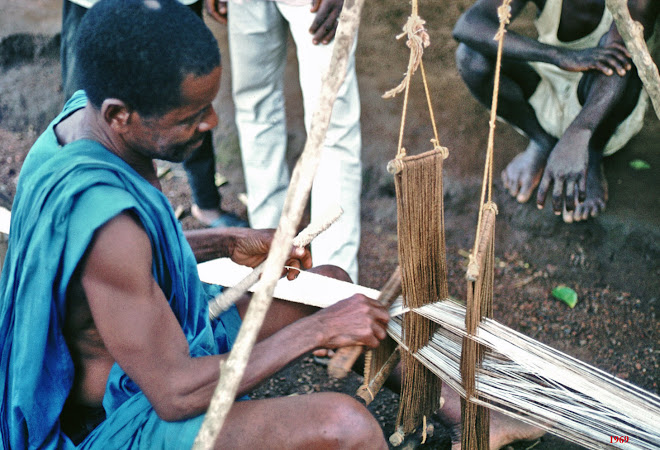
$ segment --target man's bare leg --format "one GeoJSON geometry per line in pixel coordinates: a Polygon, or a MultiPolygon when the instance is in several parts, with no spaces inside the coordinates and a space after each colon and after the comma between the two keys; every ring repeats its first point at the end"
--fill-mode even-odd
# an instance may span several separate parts
{"type": "MultiPolygon", "coordinates": [[[[544,430],[497,412],[491,411],[490,420],[490,449],[498,449],[516,441],[537,439],[545,434],[544,430]]],[[[443,382],[442,391],[443,405],[438,414],[444,425],[451,427],[453,436],[459,437],[457,442],[453,442],[453,450],[460,449],[461,421],[461,396],[443,382]]],[[[399,394],[402,377],[402,366],[400,363],[386,382],[386,387],[399,394]]]]}
{"type": "MultiPolygon", "coordinates": [[[[530,142],[526,150],[515,157],[501,174],[504,187],[521,203],[528,201],[539,182],[549,154],[557,141],[542,128],[533,109],[528,101],[538,85],[541,77],[525,62],[509,61],[505,59],[502,63],[502,70],[500,82],[498,116],[503,118],[520,132],[529,138],[530,142]]],[[[456,55],[457,66],[460,74],[470,91],[480,103],[489,108],[491,105],[494,75],[494,60],[464,44],[459,44],[456,55]]]]}
{"type": "Polygon", "coordinates": [[[387,445],[379,424],[367,409],[348,395],[327,392],[315,394],[236,402],[232,407],[216,443],[218,449],[234,448],[239,449],[271,448],[302,449],[314,448],[379,449],[387,449],[387,445]]]}

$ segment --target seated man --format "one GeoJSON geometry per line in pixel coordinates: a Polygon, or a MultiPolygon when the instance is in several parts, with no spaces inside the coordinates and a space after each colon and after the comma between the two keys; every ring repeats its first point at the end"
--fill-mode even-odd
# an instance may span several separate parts
{"type": "MultiPolygon", "coordinates": [[[[203,135],[218,123],[212,104],[220,85],[220,57],[215,39],[197,16],[174,0],[101,0],[83,17],[78,36],[81,81],[85,91],[77,92],[32,148],[23,166],[14,203],[9,249],[0,284],[0,432],[4,448],[191,448],[219,376],[219,365],[232,345],[249,301],[248,296],[210,323],[207,303],[218,290],[200,282],[196,262],[227,255],[239,263],[255,266],[265,259],[272,236],[271,230],[207,229],[184,233],[159,185],[153,158],[181,161],[202,144],[203,135]]],[[[335,392],[310,395],[235,402],[216,443],[219,448],[266,448],[274,442],[292,448],[344,447],[359,448],[387,448],[382,431],[367,409],[349,397],[335,392]]],[[[275,300],[271,306],[238,391],[240,396],[300,356],[315,349],[357,345],[375,347],[384,336],[389,314],[375,300],[356,295],[323,310],[275,300]]],[[[495,424],[497,444],[531,435],[525,429],[505,421],[495,424]]],[[[310,268],[310,253],[304,249],[293,249],[287,266],[310,268]]],[[[348,279],[341,269],[325,266],[324,273],[348,279]]],[[[455,396],[447,410],[457,424],[455,396]]]]}
{"type": "MultiPolygon", "coordinates": [[[[537,205],[542,210],[548,192],[552,191],[552,206],[555,214],[562,214],[566,222],[580,221],[595,216],[604,209],[607,199],[607,186],[602,167],[602,158],[620,149],[641,129],[648,98],[604,0],[531,0],[539,10],[536,26],[539,36],[535,39],[509,31],[504,40],[498,114],[530,139],[527,149],[513,159],[502,173],[504,187],[520,202],[526,202],[538,185],[537,205]]],[[[486,106],[491,104],[497,42],[493,40],[499,24],[497,10],[502,0],[478,0],[475,4],[461,16],[454,29],[454,37],[458,40],[457,63],[459,71],[473,95],[486,106]]],[[[650,39],[660,8],[660,2],[649,0],[630,0],[628,4],[632,17],[643,25],[646,39],[650,39]]],[[[513,0],[511,4],[512,20],[516,18],[530,0],[513,0]]]]}
{"type": "MultiPolygon", "coordinates": [[[[0,430],[4,448],[42,448],[101,447],[190,448],[219,377],[219,364],[235,337],[248,301],[244,300],[210,324],[207,303],[213,293],[199,281],[196,261],[223,256],[253,267],[265,259],[272,236],[271,231],[239,229],[204,229],[185,236],[158,184],[153,158],[180,162],[201,145],[204,134],[218,123],[211,103],[218,91],[221,71],[219,50],[213,35],[196,15],[174,0],[99,1],[83,18],[79,31],[79,64],[84,91],[76,93],[31,150],[23,167],[13,209],[10,248],[1,282],[0,430]]],[[[386,448],[380,425],[365,408],[347,396],[327,392],[319,395],[239,402],[231,411],[217,445],[227,448],[261,448],[266,438],[289,442],[294,446],[314,447],[337,442],[386,448]],[[297,427],[300,417],[316,426],[297,427]]],[[[312,315],[309,307],[274,301],[240,387],[240,396],[299,356],[317,348],[334,348],[348,344],[376,345],[384,336],[389,314],[374,300],[359,295],[312,315]]],[[[308,250],[293,249],[289,263],[306,269],[312,265],[308,250]]],[[[325,269],[343,275],[341,269],[325,269]]]]}

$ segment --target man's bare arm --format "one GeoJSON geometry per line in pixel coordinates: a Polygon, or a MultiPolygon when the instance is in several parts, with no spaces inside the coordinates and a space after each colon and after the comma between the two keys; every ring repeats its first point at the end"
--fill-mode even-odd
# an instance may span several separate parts
{"type": "MultiPolygon", "coordinates": [[[[229,257],[236,263],[254,268],[263,262],[268,255],[274,234],[274,229],[266,229],[258,230],[246,228],[211,228],[207,229],[186,231],[185,235],[195,255],[197,262],[202,262],[221,257],[229,257]]],[[[290,280],[294,279],[301,270],[312,268],[312,259],[309,249],[293,246],[291,250],[290,258],[285,262],[285,273],[290,280]]]]}
{"type": "MultiPolygon", "coordinates": [[[[160,288],[152,276],[152,257],[149,239],[139,223],[130,214],[122,214],[112,220],[99,230],[88,252],[82,274],[82,283],[95,324],[107,349],[114,359],[141,388],[159,416],[165,420],[179,420],[197,415],[206,410],[219,375],[219,361],[226,356],[190,357],[188,344],[180,326],[160,288]]],[[[240,394],[246,393],[257,384],[303,354],[319,347],[331,348],[346,345],[365,345],[373,347],[384,337],[388,314],[375,301],[362,296],[355,296],[333,307],[297,321],[279,331],[256,345],[239,389],[240,394]]]]}
{"type": "MultiPolygon", "coordinates": [[[[615,72],[622,76],[630,67],[630,57],[622,43],[614,42],[610,45],[580,50],[572,50],[544,44],[533,38],[522,35],[513,31],[508,31],[503,44],[503,57],[509,59],[520,61],[529,61],[549,63],[568,71],[577,72],[582,72],[590,70],[597,70],[607,75],[611,75],[615,72]]],[[[493,38],[498,30],[499,23],[497,9],[501,4],[501,0],[478,0],[470,9],[460,17],[453,31],[453,38],[484,54],[495,57],[498,43],[493,38]]],[[[524,8],[531,0],[513,0],[511,4],[511,21],[520,15],[524,8]]]]}

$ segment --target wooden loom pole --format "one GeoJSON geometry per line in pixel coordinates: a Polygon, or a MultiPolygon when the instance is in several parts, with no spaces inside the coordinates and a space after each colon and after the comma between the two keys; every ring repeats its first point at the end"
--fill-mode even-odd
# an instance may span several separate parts
{"type": "Polygon", "coordinates": [[[360,387],[356,393],[356,396],[360,399],[367,405],[368,405],[374,400],[375,396],[389,376],[397,366],[401,358],[401,350],[400,346],[397,346],[394,351],[389,357],[376,374],[368,383],[360,387]]]}
{"type": "Polygon", "coordinates": [[[274,236],[271,249],[268,256],[259,289],[255,292],[238,335],[234,346],[227,360],[220,363],[220,378],[204,420],[193,445],[193,449],[212,449],[229,411],[234,402],[251,351],[272,299],[272,293],[291,248],[295,232],[303,213],[320,159],[322,147],[330,120],[333,105],[345,77],[348,58],[356,36],[364,0],[345,0],[340,17],[331,60],[328,70],[324,76],[319,101],[319,107],[314,113],[309,135],[302,153],[294,169],[279,224],[274,236]]]}
{"type": "Polygon", "coordinates": [[[622,0],[606,0],[606,5],[612,14],[618,30],[622,37],[635,65],[637,68],[639,76],[643,83],[644,87],[650,98],[657,116],[660,120],[660,75],[656,66],[650,54],[644,38],[643,26],[638,22],[632,20],[626,1],[622,0]]]}

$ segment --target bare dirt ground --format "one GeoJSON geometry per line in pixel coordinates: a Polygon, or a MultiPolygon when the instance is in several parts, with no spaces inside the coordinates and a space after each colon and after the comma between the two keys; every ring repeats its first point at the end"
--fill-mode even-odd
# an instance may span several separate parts
{"type": "MultiPolygon", "coordinates": [[[[658,393],[659,357],[659,326],[656,313],[660,283],[659,248],[660,122],[649,110],[644,130],[624,149],[606,160],[606,174],[611,186],[608,208],[599,218],[567,226],[547,210],[538,212],[533,204],[520,205],[508,197],[497,180],[494,199],[499,207],[497,227],[497,267],[495,287],[495,318],[510,327],[654,393],[658,393]],[[552,288],[566,284],[580,295],[573,310],[550,295],[552,288]],[[650,170],[634,170],[628,162],[638,158],[650,163],[650,170]]],[[[363,230],[360,257],[360,284],[380,288],[396,265],[396,211],[392,180],[384,166],[396,153],[402,99],[384,100],[379,96],[400,81],[408,60],[407,47],[395,38],[409,15],[409,3],[383,0],[366,4],[363,14],[357,60],[362,103],[364,179],[362,200],[363,230]]],[[[457,16],[470,4],[469,0],[420,4],[420,15],[426,20],[432,43],[424,55],[442,144],[451,150],[445,165],[445,212],[450,291],[455,298],[465,298],[465,252],[472,246],[488,126],[488,112],[472,98],[456,72],[453,55],[456,45],[450,33],[457,16]]],[[[21,165],[31,144],[61,108],[58,38],[61,3],[57,0],[0,0],[0,205],[10,207],[21,165]]],[[[225,69],[217,102],[221,123],[215,135],[219,170],[228,180],[221,188],[224,207],[245,217],[245,208],[238,199],[244,188],[231,105],[229,70],[225,69]]],[[[360,381],[358,375],[342,381],[329,380],[323,368],[307,357],[280,373],[256,392],[256,396],[300,395],[324,389],[353,393],[360,381]]],[[[416,76],[412,89],[404,145],[412,154],[427,150],[432,133],[421,82],[416,76]]],[[[183,208],[182,223],[187,229],[200,226],[189,214],[190,196],[184,173],[178,165],[162,165],[171,169],[164,179],[164,188],[174,207],[183,208]]],[[[292,82],[287,88],[290,157],[293,162],[305,143],[299,90],[292,82]]],[[[498,124],[496,136],[496,174],[527,142],[506,124],[498,124]]],[[[371,407],[388,437],[392,432],[399,397],[385,389],[371,407]]],[[[517,444],[514,448],[581,448],[546,434],[539,442],[517,444]]],[[[223,53],[223,65],[230,65],[224,28],[210,21],[223,53]]],[[[449,444],[444,434],[430,446],[442,449],[449,444]]],[[[293,52],[287,80],[297,78],[293,52]]],[[[529,30],[532,22],[528,18],[516,27],[529,30]]]]}

